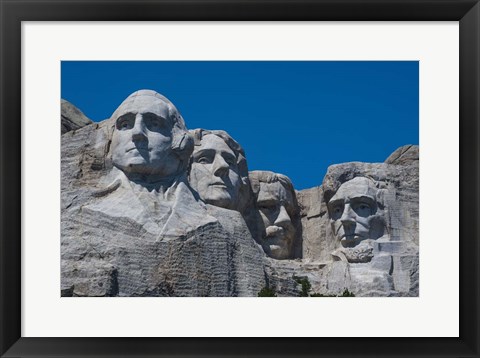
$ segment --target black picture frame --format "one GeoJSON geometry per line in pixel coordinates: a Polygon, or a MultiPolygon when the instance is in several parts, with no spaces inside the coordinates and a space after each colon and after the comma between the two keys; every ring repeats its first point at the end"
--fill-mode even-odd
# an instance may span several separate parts
{"type": "MultiPolygon", "coordinates": [[[[477,0],[222,0],[124,0],[120,2],[107,0],[94,1],[90,0],[0,0],[1,26],[0,135],[1,141],[0,164],[0,291],[0,353],[2,357],[119,356],[204,357],[322,356],[365,357],[370,356],[407,357],[424,356],[439,357],[479,357],[479,214],[479,179],[480,51],[480,6],[477,0]],[[460,35],[460,210],[459,214],[460,222],[460,338],[202,338],[21,338],[21,331],[21,192],[22,174],[21,151],[21,21],[156,21],[160,20],[212,21],[459,21],[460,35]]],[[[447,188],[449,194],[445,200],[455,200],[455,188],[447,188]]]]}

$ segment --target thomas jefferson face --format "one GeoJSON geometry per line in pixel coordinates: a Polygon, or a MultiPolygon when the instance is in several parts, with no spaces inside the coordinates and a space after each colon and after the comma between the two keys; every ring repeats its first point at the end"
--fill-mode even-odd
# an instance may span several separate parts
{"type": "Polygon", "coordinates": [[[190,183],[193,189],[198,192],[201,199],[210,204],[229,209],[234,209],[237,204],[241,182],[241,179],[238,173],[237,159],[232,149],[227,145],[223,139],[213,134],[207,134],[202,139],[200,145],[195,147],[192,157],[192,163],[190,171],[190,183]]]}
{"type": "Polygon", "coordinates": [[[175,174],[179,166],[179,158],[172,152],[172,130],[173,124],[170,118],[167,105],[161,100],[152,96],[140,95],[128,99],[122,103],[115,113],[115,126],[112,141],[112,160],[114,165],[126,173],[149,175],[155,175],[165,177],[175,174]]]}
{"type": "Polygon", "coordinates": [[[264,236],[263,234],[264,246],[270,251],[266,253],[272,257],[278,259],[284,259],[291,256],[291,249],[295,234],[295,229],[291,220],[292,213],[294,212],[293,205],[294,200],[291,192],[284,187],[280,182],[267,183],[261,182],[257,200],[257,204],[264,228],[264,236]]]}
{"type": "Polygon", "coordinates": [[[328,208],[332,227],[335,235],[343,247],[353,247],[357,245],[362,241],[368,239],[376,239],[375,234],[372,230],[372,221],[376,216],[377,207],[376,198],[376,191],[367,178],[357,177],[341,185],[337,192],[331,199],[328,204],[328,208]]]}

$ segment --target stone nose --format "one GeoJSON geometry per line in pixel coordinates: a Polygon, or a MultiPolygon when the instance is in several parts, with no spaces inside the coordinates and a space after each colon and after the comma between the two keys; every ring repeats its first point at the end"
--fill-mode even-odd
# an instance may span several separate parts
{"type": "Polygon", "coordinates": [[[214,175],[221,177],[226,175],[228,174],[229,166],[227,162],[225,160],[221,155],[217,155],[215,158],[213,165],[214,175]]]}
{"type": "Polygon", "coordinates": [[[132,132],[132,140],[135,141],[142,141],[147,139],[145,123],[144,122],[143,117],[141,114],[137,114],[135,118],[134,127],[133,125],[132,132]]]}
{"type": "Polygon", "coordinates": [[[349,226],[354,225],[356,221],[355,218],[355,214],[350,205],[351,204],[346,204],[342,215],[340,219],[340,220],[344,226],[349,226]]]}
{"type": "Polygon", "coordinates": [[[291,224],[291,219],[289,215],[286,210],[284,205],[281,205],[279,211],[278,215],[274,223],[275,225],[280,226],[284,226],[289,224],[290,222],[291,224]]]}

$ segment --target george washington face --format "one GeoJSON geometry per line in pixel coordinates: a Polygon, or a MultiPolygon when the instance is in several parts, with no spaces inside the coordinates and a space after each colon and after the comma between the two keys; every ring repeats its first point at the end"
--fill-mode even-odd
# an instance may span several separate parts
{"type": "Polygon", "coordinates": [[[175,174],[179,166],[179,159],[172,151],[172,133],[173,123],[169,115],[169,110],[167,104],[159,98],[149,95],[139,95],[126,99],[114,113],[114,130],[112,140],[112,160],[114,165],[126,173],[149,175],[154,175],[166,177],[175,174]]]}

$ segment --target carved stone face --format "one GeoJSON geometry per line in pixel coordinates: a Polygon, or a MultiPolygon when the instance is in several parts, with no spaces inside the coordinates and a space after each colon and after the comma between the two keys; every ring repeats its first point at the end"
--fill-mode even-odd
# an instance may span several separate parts
{"type": "Polygon", "coordinates": [[[213,134],[208,134],[203,137],[199,146],[196,146],[192,155],[192,162],[189,179],[192,187],[206,203],[229,209],[233,209],[237,206],[237,202],[239,198],[239,191],[241,183],[241,179],[238,173],[237,163],[237,159],[232,149],[227,145],[223,139],[213,134]]]}
{"type": "Polygon", "coordinates": [[[146,95],[140,95],[128,99],[115,111],[114,118],[115,122],[112,140],[112,160],[114,165],[126,173],[149,175],[154,175],[165,177],[175,174],[179,166],[179,158],[172,152],[172,131],[173,123],[169,116],[167,104],[158,98],[146,95]]]}
{"type": "Polygon", "coordinates": [[[261,182],[257,200],[257,205],[264,229],[263,245],[268,250],[267,254],[272,257],[278,259],[284,259],[291,256],[292,245],[295,235],[295,228],[292,222],[292,217],[294,210],[293,206],[294,200],[291,191],[286,189],[280,182],[267,183],[261,182]]]}
{"type": "Polygon", "coordinates": [[[377,213],[378,207],[376,198],[377,190],[369,179],[361,177],[357,177],[341,185],[336,194],[332,197],[328,203],[328,209],[332,228],[335,236],[340,242],[343,247],[355,247],[364,240],[371,239],[376,239],[383,234],[383,226],[379,222],[377,213]]]}

